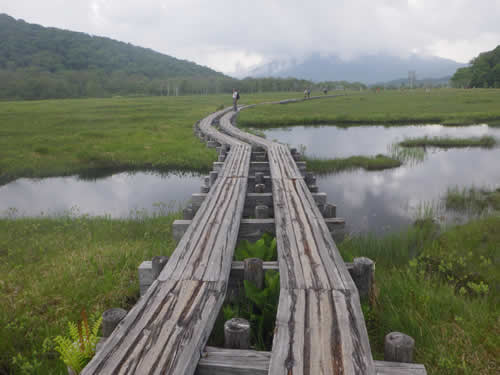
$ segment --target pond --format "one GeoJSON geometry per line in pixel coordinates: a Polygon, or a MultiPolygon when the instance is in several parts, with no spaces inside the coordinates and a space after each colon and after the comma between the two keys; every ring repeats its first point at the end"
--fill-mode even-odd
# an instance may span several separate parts
{"type": "MultiPolygon", "coordinates": [[[[434,216],[441,221],[460,220],[465,218],[450,212],[446,213],[443,209],[442,199],[449,188],[489,187],[496,188],[500,186],[500,147],[490,149],[482,149],[472,148],[443,150],[434,148],[427,148],[423,160],[408,162],[399,168],[382,171],[371,171],[357,170],[321,176],[317,177],[319,190],[327,193],[329,201],[337,205],[337,215],[346,219],[347,229],[350,233],[365,232],[383,233],[408,226],[425,211],[432,207],[434,216]]],[[[332,126],[310,127],[298,127],[261,130],[268,139],[274,139],[298,148],[303,144],[307,155],[332,158],[364,155],[389,154],[393,144],[407,137],[434,136],[444,136],[463,137],[491,135],[500,140],[500,129],[484,125],[461,127],[446,127],[437,125],[403,127],[364,126],[344,128],[332,126]]]]}
{"type": "Polygon", "coordinates": [[[103,178],[93,180],[81,179],[75,176],[38,179],[30,179],[22,178],[0,187],[0,217],[9,217],[71,214],[97,216],[107,215],[114,218],[127,218],[137,210],[144,210],[150,213],[170,211],[176,211],[185,206],[192,193],[199,192],[202,181],[202,176],[195,174],[182,172],[173,172],[166,174],[161,174],[150,172],[136,172],[132,173],[119,173],[103,178]]]}

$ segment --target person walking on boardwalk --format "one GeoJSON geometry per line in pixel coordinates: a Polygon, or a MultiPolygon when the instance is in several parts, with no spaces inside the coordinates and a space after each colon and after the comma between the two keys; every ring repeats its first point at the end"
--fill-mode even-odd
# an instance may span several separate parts
{"type": "Polygon", "coordinates": [[[236,113],[237,109],[237,103],[239,99],[240,98],[239,93],[237,89],[233,88],[233,92],[232,96],[233,102],[233,109],[236,113]]]}

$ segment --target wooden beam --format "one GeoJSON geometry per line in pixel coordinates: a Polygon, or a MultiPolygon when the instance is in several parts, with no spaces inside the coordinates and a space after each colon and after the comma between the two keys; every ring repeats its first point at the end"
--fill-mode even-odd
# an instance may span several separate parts
{"type": "MultiPolygon", "coordinates": [[[[211,347],[207,346],[202,355],[195,373],[197,375],[267,375],[269,370],[269,363],[271,356],[271,352],[250,350],[237,350],[211,347]]],[[[426,375],[425,366],[420,364],[375,361],[375,365],[376,375],[426,375]]]]}

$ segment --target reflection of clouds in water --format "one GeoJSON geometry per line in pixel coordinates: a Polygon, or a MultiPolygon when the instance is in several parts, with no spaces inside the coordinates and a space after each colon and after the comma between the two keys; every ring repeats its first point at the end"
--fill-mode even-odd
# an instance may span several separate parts
{"type": "Polygon", "coordinates": [[[81,214],[102,215],[108,214],[114,217],[127,217],[134,209],[152,209],[155,203],[162,202],[168,204],[173,201],[174,210],[189,199],[192,193],[197,192],[201,183],[201,177],[187,174],[181,175],[166,175],[161,176],[153,173],[121,173],[106,178],[93,181],[84,181],[74,177],[54,178],[48,178],[43,180],[19,179],[7,185],[0,187],[0,215],[7,215],[7,210],[12,207],[16,208],[20,215],[38,215],[42,212],[51,214],[64,213],[76,206],[81,214]]]}
{"type": "Polygon", "coordinates": [[[465,126],[453,127],[438,125],[417,125],[413,126],[390,127],[376,126],[360,126],[345,128],[341,128],[333,126],[307,127],[300,126],[288,128],[268,129],[263,130],[268,139],[276,139],[297,148],[301,144],[306,145],[306,155],[332,158],[337,157],[346,157],[356,155],[365,155],[370,156],[387,153],[388,146],[407,138],[412,138],[425,136],[438,137],[476,137],[486,135],[492,135],[500,139],[500,129],[489,127],[485,125],[465,126]]]}
{"type": "Polygon", "coordinates": [[[392,228],[406,225],[413,220],[420,209],[425,205],[430,204],[435,208],[448,189],[456,186],[460,188],[473,186],[495,188],[500,186],[500,169],[497,164],[500,159],[500,148],[491,150],[475,149],[460,149],[437,152],[430,155],[426,161],[414,166],[404,166],[395,169],[376,172],[370,172],[359,170],[351,172],[345,172],[329,176],[318,176],[318,183],[320,190],[327,193],[330,201],[337,204],[339,215],[346,218],[348,226],[355,231],[370,230],[379,232],[388,226],[392,228]]]}

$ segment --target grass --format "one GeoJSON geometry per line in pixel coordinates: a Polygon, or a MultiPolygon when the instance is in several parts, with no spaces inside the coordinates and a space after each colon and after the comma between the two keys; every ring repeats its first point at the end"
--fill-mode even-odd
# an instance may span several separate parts
{"type": "Polygon", "coordinates": [[[383,155],[378,155],[374,157],[358,156],[354,156],[346,158],[326,159],[305,156],[304,159],[307,163],[308,169],[319,174],[323,174],[361,168],[369,171],[389,169],[398,167],[402,165],[402,161],[383,155]]]}
{"type": "Polygon", "coordinates": [[[427,146],[442,148],[453,148],[472,147],[476,147],[491,148],[495,146],[497,142],[493,136],[472,137],[466,138],[438,137],[432,137],[424,136],[426,137],[412,138],[408,138],[398,144],[404,147],[429,147],[427,146]]]}
{"type": "Polygon", "coordinates": [[[423,90],[402,91],[390,90],[377,93],[372,91],[361,93],[350,93],[346,96],[301,102],[296,104],[283,106],[265,106],[249,109],[240,114],[239,125],[247,127],[272,127],[300,125],[336,124],[349,126],[363,124],[377,124],[388,125],[439,123],[446,125],[460,125],[489,122],[499,123],[500,117],[500,91],[493,89],[478,89],[470,90],[448,89],[437,89],[430,92],[423,90]]]}
{"type": "Polygon", "coordinates": [[[495,190],[481,189],[473,187],[460,189],[456,187],[448,189],[448,190],[445,196],[445,203],[447,209],[463,212],[481,213],[487,210],[493,210],[500,211],[500,188],[495,190]]]}
{"type": "MultiPolygon", "coordinates": [[[[193,124],[218,108],[232,105],[230,95],[94,99],[0,102],[0,184],[22,177],[46,177],[79,174],[84,175],[109,174],[120,171],[147,170],[163,171],[178,170],[207,171],[216,159],[215,150],[206,148],[193,134],[193,124]]],[[[297,93],[242,94],[242,103],[255,103],[297,96],[297,93]]]]}
{"type": "Polygon", "coordinates": [[[26,219],[0,219],[0,297],[2,301],[0,308],[0,374],[21,373],[54,374],[62,373],[66,370],[51,347],[44,353],[44,341],[57,335],[66,334],[68,321],[80,321],[80,310],[86,309],[89,314],[95,313],[100,314],[106,309],[114,307],[130,308],[138,298],[139,293],[137,275],[137,267],[143,260],[150,259],[155,255],[168,255],[175,248],[171,233],[171,224],[177,215],[157,216],[146,216],[138,212],[135,217],[125,220],[112,220],[108,218],[73,217],[69,216],[26,219]],[[15,357],[17,365],[12,364],[15,357]]]}
{"type": "Polygon", "coordinates": [[[399,331],[412,336],[416,342],[415,362],[425,364],[429,375],[484,374],[496,373],[500,368],[498,353],[500,342],[499,297],[500,271],[498,253],[500,217],[496,216],[473,221],[463,226],[450,229],[442,233],[428,220],[421,221],[419,225],[406,231],[381,238],[366,236],[349,238],[340,245],[340,249],[346,260],[351,260],[355,256],[367,256],[377,261],[376,282],[378,293],[376,304],[372,306],[364,306],[365,317],[375,358],[382,359],[384,337],[388,332],[399,331]]]}

